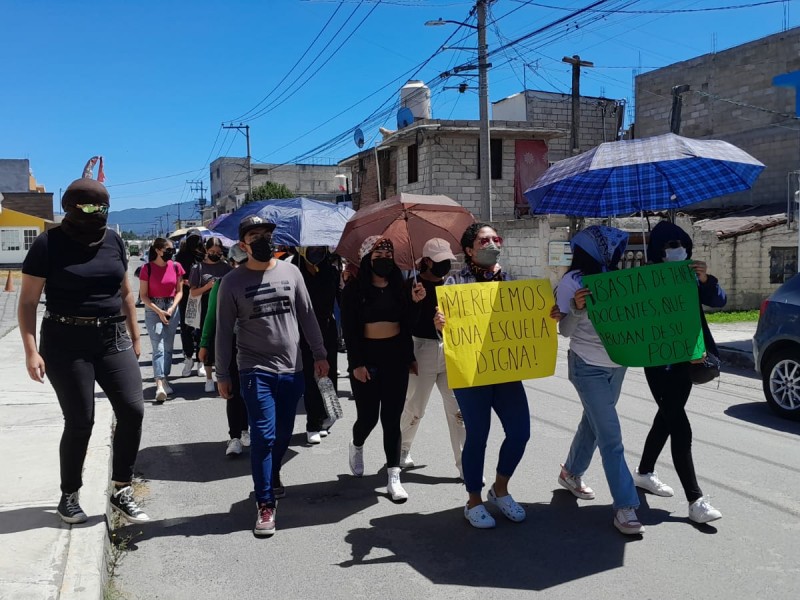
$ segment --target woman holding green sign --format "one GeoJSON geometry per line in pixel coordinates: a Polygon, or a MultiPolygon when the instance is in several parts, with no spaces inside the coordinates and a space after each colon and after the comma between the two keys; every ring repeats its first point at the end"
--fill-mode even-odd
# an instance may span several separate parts
{"type": "Polygon", "coordinates": [[[639,500],[632,476],[625,460],[620,423],[616,408],[626,370],[610,359],[588,315],[586,304],[589,291],[582,283],[582,277],[616,269],[627,245],[628,234],[618,229],[604,226],[590,226],[577,234],[572,240],[573,259],[570,269],[563,277],[556,290],[557,309],[560,314],[559,332],[570,339],[568,362],[569,378],[578,392],[583,408],[583,414],[572,442],[567,459],[557,481],[578,498],[590,500],[595,498],[595,492],[583,482],[582,476],[589,467],[595,448],[599,448],[607,481],[613,498],[614,517],[613,524],[622,534],[631,535],[644,533],[644,528],[636,514],[639,500]]]}
{"type": "MultiPolygon", "coordinates": [[[[689,518],[696,523],[706,523],[721,518],[721,512],[714,508],[703,494],[696,477],[692,454],[692,430],[685,409],[693,384],[690,375],[690,363],[683,362],[678,364],[644,368],[645,375],[658,409],[646,441],[639,466],[634,475],[635,485],[659,496],[671,497],[674,493],[672,488],[660,481],[655,471],[655,464],[669,437],[670,438],[673,463],[682,485],[689,505],[689,518]]],[[[693,245],[691,238],[682,228],[663,220],[652,229],[648,246],[648,257],[655,263],[687,260],[691,258],[693,245]]],[[[691,265],[697,276],[700,304],[712,307],[723,307],[727,300],[725,293],[714,276],[708,274],[705,261],[694,261],[691,265]]],[[[717,350],[701,309],[701,320],[707,352],[717,354],[717,350]]]]}

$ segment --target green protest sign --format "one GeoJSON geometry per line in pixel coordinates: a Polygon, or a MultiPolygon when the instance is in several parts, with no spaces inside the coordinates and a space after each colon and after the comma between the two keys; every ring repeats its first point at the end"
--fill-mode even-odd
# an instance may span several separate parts
{"type": "Polygon", "coordinates": [[[700,314],[698,289],[696,275],[689,265],[690,261],[657,264],[582,277],[583,285],[591,291],[587,304],[588,315],[611,359],[619,365],[633,367],[655,366],[678,363],[701,358],[705,350],[700,314]]]}

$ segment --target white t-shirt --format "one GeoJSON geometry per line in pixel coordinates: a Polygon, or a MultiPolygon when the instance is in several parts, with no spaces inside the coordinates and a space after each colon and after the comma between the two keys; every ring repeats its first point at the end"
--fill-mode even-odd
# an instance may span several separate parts
{"type": "Polygon", "coordinates": [[[577,290],[582,288],[580,271],[569,271],[560,281],[556,290],[556,301],[560,312],[566,315],[565,321],[577,320],[570,335],[570,343],[569,348],[584,361],[588,364],[601,367],[612,368],[621,366],[612,361],[608,355],[593,325],[589,319],[587,310],[577,311],[572,309],[572,300],[577,290]]]}

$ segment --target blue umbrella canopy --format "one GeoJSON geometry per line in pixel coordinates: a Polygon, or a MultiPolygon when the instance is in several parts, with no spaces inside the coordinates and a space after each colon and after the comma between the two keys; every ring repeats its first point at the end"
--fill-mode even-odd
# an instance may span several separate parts
{"type": "Polygon", "coordinates": [[[638,212],[675,209],[705,200],[751,188],[764,166],[761,162],[732,144],[721,140],[697,140],[669,134],[647,138],[604,143],[587,152],[554,164],[525,193],[533,211],[540,213],[595,217],[625,215],[638,212]]]}
{"type": "Polygon", "coordinates": [[[238,241],[238,224],[245,216],[256,215],[277,225],[272,239],[276,244],[290,246],[337,246],[347,220],[356,212],[347,206],[301,197],[291,199],[258,201],[245,204],[216,225],[212,230],[238,241]]]}

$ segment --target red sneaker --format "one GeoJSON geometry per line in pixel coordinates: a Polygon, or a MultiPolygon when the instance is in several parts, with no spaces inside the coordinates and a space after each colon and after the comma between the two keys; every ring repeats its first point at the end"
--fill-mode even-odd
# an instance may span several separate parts
{"type": "Polygon", "coordinates": [[[276,507],[270,507],[265,503],[262,502],[257,504],[257,518],[253,533],[257,536],[273,536],[276,530],[275,518],[276,507]]]}

